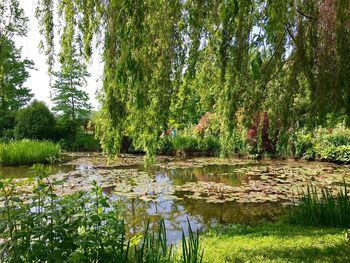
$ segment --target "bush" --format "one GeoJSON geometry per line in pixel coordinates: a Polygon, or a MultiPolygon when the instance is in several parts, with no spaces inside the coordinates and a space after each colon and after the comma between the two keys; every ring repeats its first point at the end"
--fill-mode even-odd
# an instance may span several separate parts
{"type": "Polygon", "coordinates": [[[172,142],[172,138],[168,136],[164,136],[166,137],[163,137],[159,140],[157,149],[157,153],[162,154],[168,155],[173,154],[174,149],[173,148],[172,142]]]}
{"type": "Polygon", "coordinates": [[[64,150],[73,151],[83,151],[87,152],[100,151],[100,144],[98,140],[91,134],[85,133],[79,133],[74,137],[60,140],[59,143],[64,150]]]}
{"type": "Polygon", "coordinates": [[[43,102],[33,101],[30,105],[23,109],[18,112],[16,118],[16,124],[14,132],[16,138],[19,139],[25,138],[30,139],[39,139],[37,140],[50,139],[53,135],[54,131],[56,122],[53,114],[43,102]]]}
{"type": "Polygon", "coordinates": [[[215,154],[215,155],[219,154],[220,150],[220,142],[218,138],[210,136],[206,137],[203,137],[205,138],[199,140],[198,143],[198,149],[200,152],[204,152],[208,154],[215,154]]]}
{"type": "Polygon", "coordinates": [[[295,156],[299,158],[303,158],[309,160],[314,160],[315,158],[315,148],[314,150],[315,144],[314,139],[311,134],[298,133],[297,135],[296,133],[296,138],[294,143],[295,149],[295,156]]]}
{"type": "Polygon", "coordinates": [[[334,129],[323,129],[316,132],[317,142],[317,144],[319,148],[330,147],[336,147],[346,145],[350,145],[350,129],[347,129],[343,127],[338,127],[334,129]]]}
{"type": "Polygon", "coordinates": [[[338,147],[332,146],[324,148],[320,148],[318,154],[320,159],[323,160],[331,162],[346,164],[350,164],[350,145],[343,145],[338,147]]]}
{"type": "Polygon", "coordinates": [[[0,138],[4,138],[4,140],[6,140],[10,137],[11,139],[13,136],[13,131],[15,124],[15,120],[16,116],[15,112],[10,111],[6,110],[1,110],[0,108],[0,138]]]}
{"type": "Polygon", "coordinates": [[[43,142],[28,140],[23,140],[21,141],[14,141],[7,143],[0,144],[0,165],[14,166],[23,165],[31,165],[35,163],[48,163],[52,162],[58,158],[60,153],[60,146],[54,143],[50,142],[43,141],[43,142]]]}
{"type": "Polygon", "coordinates": [[[183,237],[181,254],[176,254],[167,244],[165,223],[161,220],[157,230],[151,231],[148,223],[144,233],[138,233],[129,240],[122,217],[120,202],[110,202],[99,186],[95,182],[91,192],[81,192],[71,195],[60,197],[54,194],[54,188],[60,182],[52,181],[46,176],[42,166],[36,166],[39,175],[31,197],[25,199],[16,195],[20,191],[17,184],[0,182],[0,197],[4,205],[0,206],[0,224],[1,228],[0,235],[0,256],[3,262],[116,262],[174,262],[193,263],[202,262],[203,253],[199,245],[199,234],[193,232],[189,223],[189,239],[183,237]]]}
{"type": "Polygon", "coordinates": [[[197,144],[197,139],[191,136],[188,136],[180,135],[173,138],[172,143],[173,149],[178,152],[192,152],[197,150],[198,142],[197,144]]]}

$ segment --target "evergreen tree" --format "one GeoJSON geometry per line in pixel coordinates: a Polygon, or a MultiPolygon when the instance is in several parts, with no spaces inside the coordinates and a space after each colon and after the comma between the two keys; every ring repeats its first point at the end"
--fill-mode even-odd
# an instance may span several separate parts
{"type": "Polygon", "coordinates": [[[79,59],[76,53],[68,63],[62,63],[61,71],[54,74],[56,79],[52,87],[53,88],[54,96],[53,101],[55,105],[52,110],[60,115],[64,125],[67,129],[75,135],[80,127],[88,118],[90,113],[91,107],[87,93],[81,89],[86,83],[86,79],[89,75],[84,64],[79,59]]]}

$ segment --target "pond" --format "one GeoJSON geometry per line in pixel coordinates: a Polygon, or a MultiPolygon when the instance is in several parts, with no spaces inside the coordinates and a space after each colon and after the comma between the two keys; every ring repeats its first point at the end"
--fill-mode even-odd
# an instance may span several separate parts
{"type": "MultiPolygon", "coordinates": [[[[81,190],[89,190],[94,180],[98,181],[106,195],[115,200],[120,200],[124,205],[124,217],[131,234],[140,232],[148,220],[152,223],[164,217],[170,243],[181,239],[182,228],[186,231],[189,222],[194,229],[206,229],[217,224],[246,223],[255,223],[261,220],[274,220],[287,211],[289,206],[295,202],[299,192],[307,188],[311,184],[319,188],[329,188],[336,192],[343,181],[350,184],[350,166],[341,166],[327,163],[296,161],[291,160],[281,161],[258,161],[235,159],[201,158],[183,159],[168,157],[158,157],[156,165],[150,169],[145,169],[142,164],[142,156],[123,156],[117,160],[108,162],[105,156],[98,154],[82,154],[74,156],[66,163],[49,167],[52,179],[64,180],[64,184],[55,190],[60,194],[66,194],[81,190]]],[[[5,178],[24,178],[34,176],[29,167],[0,167],[0,177],[5,178]]]]}

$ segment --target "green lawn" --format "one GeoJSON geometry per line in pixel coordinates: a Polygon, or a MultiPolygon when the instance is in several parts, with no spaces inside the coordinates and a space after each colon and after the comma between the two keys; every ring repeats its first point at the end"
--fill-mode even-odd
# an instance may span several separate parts
{"type": "Polygon", "coordinates": [[[234,226],[223,227],[212,230],[201,239],[204,249],[204,262],[208,262],[212,263],[216,262],[220,263],[229,262],[350,262],[350,243],[345,239],[345,229],[307,227],[278,224],[263,224],[256,227],[234,226]]]}

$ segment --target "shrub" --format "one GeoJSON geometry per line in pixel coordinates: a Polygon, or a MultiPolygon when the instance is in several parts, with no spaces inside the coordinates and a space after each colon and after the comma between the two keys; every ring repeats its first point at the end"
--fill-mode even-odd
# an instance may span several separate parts
{"type": "Polygon", "coordinates": [[[0,138],[5,137],[5,141],[8,137],[13,137],[13,131],[15,124],[15,120],[16,116],[15,112],[10,111],[6,110],[1,110],[0,108],[0,138]]]}
{"type": "Polygon", "coordinates": [[[122,208],[118,202],[110,202],[95,181],[91,192],[81,192],[71,195],[58,197],[54,192],[55,187],[60,182],[50,180],[41,166],[36,166],[39,175],[31,196],[25,199],[18,196],[19,189],[17,184],[12,182],[8,183],[0,182],[0,197],[3,204],[0,208],[0,237],[2,241],[0,245],[0,256],[4,262],[95,262],[170,262],[196,263],[202,261],[203,253],[199,245],[199,233],[194,233],[189,224],[189,238],[182,237],[182,250],[178,256],[167,244],[166,231],[164,221],[161,220],[157,230],[151,231],[148,223],[143,234],[139,233],[129,239],[126,234],[125,224],[122,218],[122,208]]]}
{"type": "Polygon", "coordinates": [[[296,137],[294,144],[295,148],[295,153],[296,157],[300,158],[304,158],[308,160],[312,160],[315,159],[315,154],[314,143],[315,145],[314,139],[311,134],[299,133],[298,134],[297,132],[296,137]]]}
{"type": "Polygon", "coordinates": [[[253,120],[251,125],[247,132],[247,141],[254,150],[254,152],[259,153],[265,152],[266,153],[273,154],[275,151],[277,139],[276,136],[271,136],[269,128],[270,123],[267,111],[262,114],[259,111],[253,120]]]}
{"type": "Polygon", "coordinates": [[[173,152],[172,138],[168,136],[165,136],[160,139],[158,143],[157,152],[160,154],[172,154],[173,152]]]}
{"type": "Polygon", "coordinates": [[[192,129],[194,133],[203,136],[207,135],[212,136],[218,136],[220,133],[220,125],[218,116],[214,113],[206,112],[200,119],[197,125],[192,129]]]}
{"type": "Polygon", "coordinates": [[[51,139],[52,135],[53,135],[56,121],[53,114],[43,102],[33,101],[30,105],[23,109],[18,112],[16,118],[16,124],[14,132],[17,139],[27,138],[30,139],[36,139],[40,140],[45,139],[51,139]]]}
{"type": "Polygon", "coordinates": [[[220,150],[220,142],[218,138],[211,136],[207,136],[209,137],[204,137],[203,139],[199,139],[198,144],[198,150],[202,152],[204,152],[208,154],[219,154],[220,150]]]}
{"type": "Polygon", "coordinates": [[[7,143],[0,144],[0,165],[16,166],[19,165],[30,165],[36,163],[47,163],[52,162],[58,158],[60,153],[60,147],[56,144],[51,142],[41,141],[43,142],[28,140],[22,140],[20,141],[14,141],[7,143]]]}
{"type": "Polygon", "coordinates": [[[324,148],[320,148],[318,152],[319,158],[326,161],[338,163],[349,164],[350,162],[350,145],[343,145],[338,147],[332,146],[324,148]]]}
{"type": "Polygon", "coordinates": [[[342,127],[337,127],[334,129],[321,129],[316,131],[317,145],[319,148],[330,147],[334,146],[335,147],[346,145],[350,145],[350,129],[349,129],[342,127]]]}
{"type": "Polygon", "coordinates": [[[70,138],[60,140],[59,143],[64,150],[73,151],[87,151],[85,152],[99,151],[100,149],[100,144],[98,140],[92,135],[87,133],[80,133],[75,136],[70,138]]]}
{"type": "Polygon", "coordinates": [[[296,223],[306,225],[322,226],[339,227],[350,227],[350,200],[349,193],[346,186],[344,181],[344,188],[340,190],[338,194],[333,194],[331,190],[327,189],[323,189],[319,193],[316,188],[309,186],[306,193],[302,193],[300,197],[300,203],[298,207],[292,211],[292,212],[289,216],[290,223],[296,223]]]}
{"type": "Polygon", "coordinates": [[[173,138],[172,143],[173,149],[178,152],[187,152],[196,151],[198,143],[197,144],[197,139],[191,136],[188,136],[180,135],[173,138]]]}

